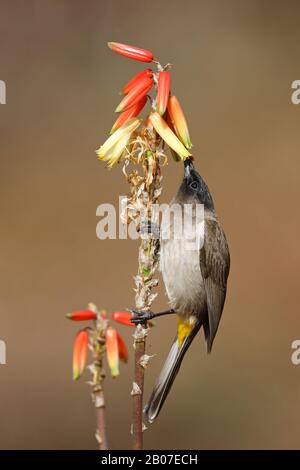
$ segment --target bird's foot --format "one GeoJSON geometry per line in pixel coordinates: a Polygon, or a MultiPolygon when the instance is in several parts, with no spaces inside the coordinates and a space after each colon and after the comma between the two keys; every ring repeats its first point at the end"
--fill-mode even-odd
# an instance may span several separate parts
{"type": "Polygon", "coordinates": [[[141,324],[145,324],[146,322],[150,320],[154,317],[154,313],[153,312],[149,310],[145,311],[135,309],[131,309],[130,311],[133,315],[130,321],[136,325],[141,324]]]}

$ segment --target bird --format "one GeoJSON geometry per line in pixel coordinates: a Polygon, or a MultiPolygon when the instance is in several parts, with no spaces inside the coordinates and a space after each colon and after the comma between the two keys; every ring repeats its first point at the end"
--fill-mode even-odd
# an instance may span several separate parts
{"type": "Polygon", "coordinates": [[[183,359],[188,349],[199,330],[203,327],[208,354],[211,352],[222,314],[227,290],[227,283],[230,267],[230,254],[225,234],[219,222],[212,197],[208,187],[201,175],[196,171],[192,158],[184,160],[184,176],[176,196],[169,204],[167,213],[163,214],[159,232],[160,258],[160,268],[168,299],[170,308],[162,312],[143,311],[133,310],[132,322],[136,324],[145,322],[159,316],[170,314],[176,314],[178,320],[177,333],[166,360],[160,373],[151,395],[144,409],[144,413],[148,422],[153,423],[157,417],[168,395],[179,370],[183,359]]]}

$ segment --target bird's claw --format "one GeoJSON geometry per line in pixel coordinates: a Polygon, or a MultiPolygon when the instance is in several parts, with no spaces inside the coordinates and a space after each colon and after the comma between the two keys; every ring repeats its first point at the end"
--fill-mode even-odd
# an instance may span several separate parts
{"type": "Polygon", "coordinates": [[[131,319],[131,322],[136,325],[145,323],[153,318],[153,312],[149,311],[144,311],[135,309],[131,309],[130,311],[133,315],[131,319]]]}

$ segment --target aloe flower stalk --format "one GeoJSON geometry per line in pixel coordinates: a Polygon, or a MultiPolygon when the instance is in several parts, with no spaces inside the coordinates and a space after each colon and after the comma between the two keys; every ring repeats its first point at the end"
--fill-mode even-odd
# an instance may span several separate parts
{"type": "Polygon", "coordinates": [[[176,96],[171,96],[168,103],[168,112],[177,134],[181,141],[185,146],[186,148],[191,149],[192,145],[189,134],[187,123],[181,106],[176,96]]]}
{"type": "Polygon", "coordinates": [[[158,81],[157,96],[156,106],[157,104],[157,110],[160,115],[164,114],[166,110],[169,98],[170,92],[170,85],[171,79],[170,72],[168,71],[163,71],[159,73],[158,81]]]}
{"type": "MultiPolygon", "coordinates": [[[[191,146],[187,131],[182,129],[184,122],[177,109],[171,106],[175,100],[170,99],[170,72],[153,58],[153,54],[149,51],[118,43],[109,43],[110,48],[121,55],[145,62],[152,62],[156,70],[148,69],[139,73],[123,87],[122,91],[125,95],[115,111],[123,113],[113,126],[114,133],[97,152],[100,159],[106,161],[110,167],[117,161],[123,161],[123,172],[129,185],[129,198],[121,216],[124,223],[135,222],[137,229],[155,219],[155,208],[162,190],[161,182],[162,180],[161,169],[167,162],[166,146],[168,146],[176,161],[181,161],[191,157],[188,147],[191,146]],[[137,120],[136,109],[131,109],[144,98],[151,92],[150,98],[145,105],[150,104],[151,108],[145,119],[137,120]],[[131,119],[126,121],[130,113],[131,119]],[[161,117],[165,116],[168,122],[161,117]]],[[[135,308],[142,311],[151,310],[152,304],[157,295],[153,290],[157,285],[156,270],[158,266],[158,241],[150,235],[142,237],[138,254],[138,271],[135,277],[135,308]]],[[[148,323],[136,325],[134,332],[134,358],[135,362],[133,386],[131,394],[133,398],[133,450],[143,449],[143,399],[145,364],[146,339],[148,332],[148,323]]],[[[118,374],[118,361],[124,354],[117,333],[108,328],[106,339],[106,348],[108,345],[108,359],[114,375],[118,374]]],[[[114,312],[113,320],[131,326],[131,314],[127,312],[114,312]]]]}
{"type": "Polygon", "coordinates": [[[106,430],[105,402],[104,397],[103,382],[105,375],[104,360],[106,355],[113,378],[119,375],[119,359],[126,363],[128,359],[128,353],[126,345],[123,339],[115,329],[109,326],[109,319],[106,310],[98,310],[94,304],[90,303],[87,309],[73,312],[65,316],[73,321],[93,320],[92,325],[78,332],[75,339],[73,351],[73,379],[78,380],[82,375],[85,369],[88,369],[92,375],[91,379],[88,383],[92,388],[92,399],[96,410],[97,428],[95,436],[98,442],[100,451],[108,449],[106,430]],[[92,356],[92,364],[86,366],[89,349],[92,356]]]}
{"type": "Polygon", "coordinates": [[[108,42],[108,44],[109,48],[113,50],[115,52],[124,56],[138,61],[147,62],[152,62],[154,57],[153,58],[153,53],[147,50],[132,46],[120,43],[112,42],[108,42]]]}

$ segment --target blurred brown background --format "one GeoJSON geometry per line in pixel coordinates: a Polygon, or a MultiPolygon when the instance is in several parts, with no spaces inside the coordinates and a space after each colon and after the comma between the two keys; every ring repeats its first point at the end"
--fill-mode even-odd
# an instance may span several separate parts
{"type": "MultiPolygon", "coordinates": [[[[103,202],[117,203],[119,194],[125,194],[127,187],[119,167],[109,172],[96,159],[94,151],[105,139],[114,119],[113,111],[119,100],[118,89],[144,66],[112,53],[106,46],[106,41],[115,40],[151,49],[164,62],[173,63],[173,90],[183,103],[189,123],[198,168],[209,184],[231,247],[232,265],[227,303],[212,355],[206,356],[202,334],[194,342],[159,419],[145,434],[145,447],[150,448],[226,448],[300,448],[300,369],[290,363],[291,342],[300,337],[299,292],[299,138],[300,106],[291,105],[291,81],[300,79],[299,46],[300,36],[299,23],[300,5],[298,1],[244,0],[128,1],[114,0],[0,0],[0,78],[7,83],[7,104],[0,107],[0,189],[1,193],[0,338],[7,343],[7,366],[0,366],[0,448],[47,449],[94,448],[94,412],[84,379],[75,384],[71,379],[72,342],[78,325],[65,321],[63,313],[85,307],[89,300],[110,311],[134,305],[133,278],[137,265],[137,241],[99,241],[95,234],[97,205],[103,202]]],[[[130,444],[132,356],[128,366],[122,367],[121,376],[114,382],[108,377],[106,384],[110,442],[112,448],[128,448],[130,444]]],[[[176,319],[167,318],[159,320],[148,341],[148,352],[156,355],[147,371],[146,386],[148,395],[174,336],[176,319]]],[[[182,174],[181,165],[171,162],[166,169],[162,202],[169,201],[176,190],[182,174]]],[[[166,306],[166,299],[160,286],[160,295],[154,306],[157,310],[166,306]]],[[[130,344],[132,330],[119,326],[130,344]]]]}

